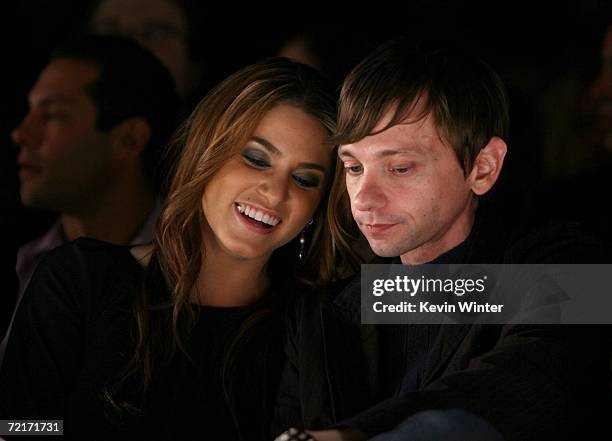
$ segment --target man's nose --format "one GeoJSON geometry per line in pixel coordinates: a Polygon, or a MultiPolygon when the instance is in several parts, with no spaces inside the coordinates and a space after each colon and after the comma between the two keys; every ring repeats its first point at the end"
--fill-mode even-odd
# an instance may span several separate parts
{"type": "Polygon", "coordinates": [[[383,207],[386,203],[386,197],[382,188],[379,178],[374,175],[364,173],[357,182],[347,183],[347,187],[349,190],[349,194],[353,207],[360,211],[369,211],[383,207]]]}
{"type": "Polygon", "coordinates": [[[24,118],[11,132],[11,140],[20,147],[28,147],[35,146],[40,141],[40,129],[35,119],[34,115],[30,111],[24,118]]]}

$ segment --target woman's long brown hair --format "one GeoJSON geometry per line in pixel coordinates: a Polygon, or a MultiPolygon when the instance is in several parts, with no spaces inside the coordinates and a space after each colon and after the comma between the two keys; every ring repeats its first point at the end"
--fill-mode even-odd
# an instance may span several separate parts
{"type": "MultiPolygon", "coordinates": [[[[173,167],[173,176],[166,201],[158,220],[153,258],[145,274],[144,286],[134,304],[137,325],[134,335],[136,347],[132,358],[119,380],[105,390],[105,397],[115,408],[134,411],[139,411],[139,404],[121,399],[121,390],[129,378],[138,378],[141,399],[146,392],[158,369],[168,364],[178,349],[186,354],[184,340],[192,329],[197,319],[197,312],[189,300],[200,269],[204,253],[202,234],[206,220],[201,205],[201,198],[207,183],[216,172],[248,142],[262,117],[273,107],[282,103],[294,105],[315,118],[324,126],[331,136],[335,129],[335,98],[324,78],[312,68],[283,58],[269,58],[242,69],[222,82],[203,99],[184,123],[170,145],[170,151],[181,151],[173,167]]],[[[332,230],[328,225],[328,197],[330,188],[341,172],[337,165],[335,148],[330,144],[333,175],[329,177],[326,191],[313,219],[314,223],[308,231],[306,252],[304,262],[297,265],[297,239],[274,252],[269,266],[272,278],[294,276],[305,283],[320,284],[333,280],[342,258],[333,246],[338,240],[332,237],[332,230]]],[[[253,312],[242,324],[232,347],[236,347],[241,335],[267,315],[262,310],[253,312]]],[[[225,365],[230,366],[234,351],[230,347],[225,365]]]]}

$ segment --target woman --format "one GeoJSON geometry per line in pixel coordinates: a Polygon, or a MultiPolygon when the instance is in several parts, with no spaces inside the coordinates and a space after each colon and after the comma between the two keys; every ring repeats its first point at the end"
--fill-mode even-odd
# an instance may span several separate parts
{"type": "Polygon", "coordinates": [[[152,245],[130,249],[83,238],[51,253],[38,269],[22,302],[0,377],[0,419],[63,419],[65,434],[83,439],[144,437],[185,438],[191,433],[205,431],[204,439],[267,439],[269,415],[282,363],[282,311],[300,279],[301,283],[324,283],[333,277],[335,267],[329,231],[325,226],[327,192],[337,168],[329,136],[334,131],[335,101],[319,74],[311,68],[278,57],[259,62],[232,75],[207,95],[186,121],[175,142],[182,150],[175,167],[168,197],[157,226],[156,240],[152,245]]]}

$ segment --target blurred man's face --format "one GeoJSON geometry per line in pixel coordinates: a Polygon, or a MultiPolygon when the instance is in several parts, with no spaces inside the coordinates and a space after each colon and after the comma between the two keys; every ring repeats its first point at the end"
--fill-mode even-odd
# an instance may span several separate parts
{"type": "Polygon", "coordinates": [[[193,80],[191,71],[192,67],[187,40],[187,21],[184,13],[175,2],[167,0],[106,0],[101,3],[96,10],[91,21],[91,26],[94,31],[102,34],[123,35],[132,38],[148,49],[168,68],[175,80],[179,92],[184,95],[193,80]]]}
{"type": "Polygon", "coordinates": [[[612,153],[612,24],[609,26],[602,42],[601,51],[601,65],[598,77],[591,88],[590,94],[595,106],[598,128],[601,132],[604,146],[612,153]]]}
{"type": "Polygon", "coordinates": [[[20,149],[18,160],[21,198],[23,205],[66,213],[79,213],[88,204],[92,203],[108,184],[111,173],[111,157],[110,135],[96,128],[96,108],[92,99],[86,92],[86,88],[95,81],[99,74],[98,68],[91,64],[69,59],[57,59],[50,62],[43,70],[28,96],[30,111],[10,135],[20,149]]]}
{"type": "MultiPolygon", "coordinates": [[[[414,264],[428,262],[462,242],[468,235],[472,225],[475,202],[469,183],[452,148],[440,138],[432,117],[428,116],[415,122],[404,122],[372,136],[368,136],[355,143],[340,146],[339,154],[346,171],[346,185],[350,200],[353,217],[375,253],[381,256],[401,256],[403,263],[414,264]]],[[[374,131],[380,130],[391,117],[389,112],[374,131]]]]}

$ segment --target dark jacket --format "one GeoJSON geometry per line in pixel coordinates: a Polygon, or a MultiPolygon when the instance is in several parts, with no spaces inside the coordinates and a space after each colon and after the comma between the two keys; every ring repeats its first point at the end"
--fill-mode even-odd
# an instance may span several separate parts
{"type": "MultiPolygon", "coordinates": [[[[417,390],[406,394],[398,393],[406,364],[406,340],[401,325],[360,325],[360,278],[356,277],[342,288],[332,287],[327,291],[301,297],[291,321],[287,349],[289,364],[285,371],[277,406],[274,431],[279,432],[291,426],[311,428],[352,427],[370,436],[392,429],[409,416],[421,410],[463,408],[487,420],[509,441],[581,439],[607,422],[603,416],[609,411],[607,335],[608,327],[584,325],[442,325],[431,349],[417,390]]],[[[600,263],[602,249],[598,243],[584,236],[575,224],[546,225],[528,233],[510,234],[501,220],[481,211],[469,237],[459,251],[453,250],[441,257],[448,263],[600,263]]]]}

